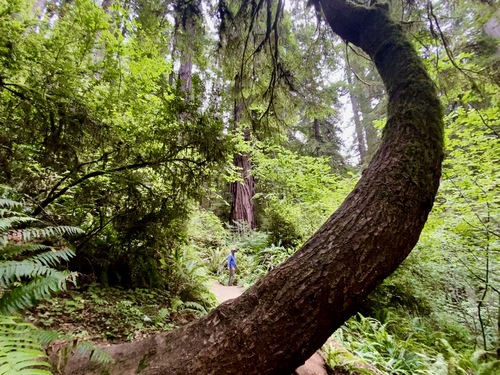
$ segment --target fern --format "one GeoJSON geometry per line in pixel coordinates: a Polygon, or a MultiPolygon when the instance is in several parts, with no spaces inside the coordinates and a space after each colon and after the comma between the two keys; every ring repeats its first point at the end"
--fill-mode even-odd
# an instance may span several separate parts
{"type": "Polygon", "coordinates": [[[22,224],[27,223],[38,222],[38,220],[30,217],[24,216],[14,216],[12,217],[4,217],[0,218],[0,231],[3,232],[8,230],[17,224],[22,224]]]}
{"type": "Polygon", "coordinates": [[[16,281],[20,281],[24,278],[29,278],[47,275],[52,275],[57,271],[50,267],[56,266],[61,260],[67,261],[74,256],[74,252],[69,249],[63,249],[65,250],[55,251],[54,250],[42,253],[21,261],[5,261],[0,263],[0,286],[5,287],[16,281]]]}
{"type": "Polygon", "coordinates": [[[31,261],[38,264],[48,266],[55,266],[62,261],[68,261],[75,256],[74,250],[67,248],[57,251],[52,250],[52,251],[42,253],[32,257],[30,260],[31,261]]]}
{"type": "Polygon", "coordinates": [[[3,247],[1,257],[5,260],[12,259],[17,256],[28,253],[32,253],[46,251],[54,249],[50,246],[41,244],[17,244],[9,243],[3,247]]]}
{"type": "Polygon", "coordinates": [[[183,303],[183,306],[182,310],[183,312],[188,311],[194,312],[200,315],[203,315],[208,313],[207,309],[202,305],[196,302],[191,301],[187,301],[183,303]]]}
{"type": "Polygon", "coordinates": [[[23,241],[28,242],[36,238],[44,238],[56,236],[71,235],[76,235],[84,233],[80,228],[68,226],[58,226],[56,227],[34,228],[25,229],[21,231],[23,241]]]}
{"type": "Polygon", "coordinates": [[[23,207],[22,203],[8,199],[4,198],[0,198],[0,207],[7,207],[6,211],[7,210],[16,209],[14,208],[20,209],[23,207]]]}
{"type": "Polygon", "coordinates": [[[56,271],[49,276],[39,277],[32,280],[27,284],[17,287],[5,294],[0,299],[0,314],[10,314],[35,305],[38,301],[50,298],[51,294],[65,289],[66,278],[67,279],[73,276],[69,271],[56,271]]]}
{"type": "MultiPolygon", "coordinates": [[[[5,316],[35,305],[38,301],[50,298],[52,293],[65,290],[67,281],[75,282],[76,274],[68,271],[60,271],[54,268],[62,262],[67,262],[76,254],[69,248],[57,249],[53,247],[37,243],[40,239],[58,237],[65,235],[74,235],[82,233],[81,229],[67,226],[45,227],[40,227],[43,222],[14,210],[22,211],[23,205],[14,201],[0,198],[0,253],[3,260],[0,260],[0,374],[11,375],[44,375],[51,374],[48,359],[43,350],[41,342],[49,338],[47,334],[43,337],[38,337],[38,328],[9,316],[5,316]],[[16,229],[17,225],[29,226],[35,223],[40,226],[16,229]]],[[[102,354],[101,359],[106,357],[102,354]]]]}
{"type": "Polygon", "coordinates": [[[51,246],[39,244],[32,241],[46,238],[59,237],[66,235],[74,235],[82,233],[81,229],[68,226],[46,227],[15,229],[14,226],[21,224],[25,225],[34,223],[38,225],[41,221],[12,210],[14,209],[22,209],[22,204],[6,199],[0,199],[0,207],[3,207],[0,220],[0,250],[4,260],[0,262],[0,286],[5,292],[0,298],[0,313],[9,314],[34,305],[38,301],[49,298],[52,293],[61,291],[66,289],[66,280],[76,281],[76,274],[65,271],[61,272],[54,268],[62,262],[68,262],[75,254],[71,249],[65,248],[57,250],[51,246]]]}
{"type": "Polygon", "coordinates": [[[0,316],[0,374],[11,375],[50,375],[51,373],[47,357],[36,335],[37,328],[30,324],[22,322],[18,319],[10,316],[0,316]]]}
{"type": "Polygon", "coordinates": [[[84,357],[88,357],[91,361],[102,364],[108,364],[113,362],[113,358],[107,353],[101,349],[97,347],[93,343],[86,341],[82,341],[80,340],[73,345],[74,351],[84,357]]]}
{"type": "Polygon", "coordinates": [[[65,357],[71,352],[75,352],[84,357],[88,357],[90,361],[100,364],[108,364],[113,362],[113,358],[102,349],[98,347],[93,343],[88,341],[75,339],[65,334],[51,330],[38,330],[35,335],[42,346],[46,347],[57,341],[58,345],[57,353],[65,357]]]}

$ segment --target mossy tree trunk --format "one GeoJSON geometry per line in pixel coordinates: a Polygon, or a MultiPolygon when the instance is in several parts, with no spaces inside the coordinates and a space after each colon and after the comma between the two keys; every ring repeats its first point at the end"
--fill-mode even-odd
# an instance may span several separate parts
{"type": "MultiPolygon", "coordinates": [[[[355,188],[342,205],[298,252],[237,299],[223,304],[205,317],[175,331],[107,349],[118,360],[109,374],[289,374],[313,354],[338,327],[355,312],[367,295],[404,260],[416,243],[426,220],[438,188],[442,158],[442,113],[435,89],[416,53],[400,28],[390,20],[384,7],[365,8],[340,0],[319,0],[325,15],[333,30],[343,38],[365,50],[374,61],[386,86],[389,97],[388,120],[380,147],[355,188]]],[[[69,374],[99,374],[101,370],[91,369],[74,357],[65,371],[69,374]]]]}

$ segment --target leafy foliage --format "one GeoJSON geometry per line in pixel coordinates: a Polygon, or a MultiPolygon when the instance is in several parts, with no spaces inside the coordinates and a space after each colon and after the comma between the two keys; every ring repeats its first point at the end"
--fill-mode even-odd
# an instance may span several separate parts
{"type": "Polygon", "coordinates": [[[445,334],[424,325],[420,319],[406,320],[392,316],[398,320],[389,320],[384,324],[377,320],[359,315],[352,318],[332,336],[343,346],[330,345],[327,350],[329,364],[335,369],[344,369],[362,374],[426,374],[431,375],[456,373],[493,374],[500,367],[500,361],[488,361],[482,351],[472,352],[468,351],[462,352],[456,351],[445,338],[445,334]]]}
{"type": "Polygon", "coordinates": [[[7,375],[51,375],[50,367],[47,356],[40,342],[37,338],[37,329],[31,324],[23,322],[18,318],[0,315],[0,373],[7,375]]]}
{"type": "MultiPolygon", "coordinates": [[[[6,220],[1,235],[5,240],[0,247],[2,258],[8,260],[0,260],[0,368],[1,374],[51,374],[47,356],[42,347],[62,337],[53,332],[44,332],[16,317],[9,315],[33,306],[40,301],[49,299],[52,294],[66,289],[66,283],[69,279],[76,284],[76,274],[68,271],[60,271],[55,268],[62,263],[68,261],[75,255],[71,249],[62,247],[59,243],[58,248],[51,245],[36,243],[41,240],[60,241],[61,235],[73,235],[83,233],[79,228],[65,226],[55,227],[21,228],[13,229],[13,225],[25,224],[44,224],[38,220],[28,217],[21,212],[25,207],[20,203],[7,199],[2,199],[0,203],[2,207],[2,217],[13,220],[6,220]]],[[[79,353],[91,352],[96,354],[91,359],[102,362],[110,361],[110,357],[99,351],[93,344],[75,343],[72,348],[79,353]]]]}
{"type": "Polygon", "coordinates": [[[349,178],[342,179],[333,173],[327,159],[302,156],[295,152],[289,151],[282,147],[261,145],[253,152],[253,159],[255,163],[254,173],[259,183],[259,188],[255,198],[259,203],[262,210],[262,229],[269,232],[271,242],[289,247],[297,246],[314,233],[330,214],[342,201],[353,183],[349,178]]]}
{"type": "Polygon", "coordinates": [[[5,220],[0,235],[4,240],[0,246],[0,253],[3,258],[0,262],[0,288],[4,291],[0,297],[0,313],[6,315],[32,306],[38,301],[46,299],[53,293],[66,289],[66,281],[71,280],[75,282],[76,274],[68,271],[60,271],[54,268],[62,262],[66,262],[75,255],[72,249],[67,248],[57,249],[53,246],[35,243],[31,244],[30,241],[40,241],[46,239],[56,238],[61,235],[83,233],[80,229],[72,227],[49,227],[13,229],[14,224],[40,223],[39,221],[29,217],[20,212],[11,210],[15,208],[23,208],[20,204],[7,200],[3,200],[4,207],[2,211],[3,218],[11,220],[5,220]],[[25,255],[34,251],[35,255],[25,255]]]}
{"type": "Polygon", "coordinates": [[[198,199],[209,182],[212,170],[225,164],[233,146],[230,137],[224,134],[224,123],[209,112],[201,110],[199,101],[186,105],[169,83],[173,63],[165,58],[169,43],[168,34],[152,33],[145,13],[134,14],[126,4],[114,3],[112,15],[91,0],[58,3],[46,8],[43,3],[39,15],[25,10],[32,9],[29,1],[18,1],[0,4],[4,32],[0,47],[4,53],[0,62],[0,122],[5,131],[0,138],[1,182],[14,186],[34,202],[33,212],[56,222],[82,227],[87,234],[78,245],[78,255],[72,262],[74,268],[83,273],[94,273],[101,282],[112,284],[120,283],[132,286],[165,286],[165,281],[157,257],[168,257],[171,251],[184,241],[184,223],[188,216],[187,207],[192,199],[198,199]],[[185,119],[178,118],[181,111],[187,114],[185,119]]]}
{"type": "Polygon", "coordinates": [[[180,301],[184,303],[190,302],[206,305],[202,311],[206,311],[216,303],[214,296],[210,292],[208,288],[208,281],[207,268],[199,256],[195,253],[191,247],[186,246],[181,249],[175,250],[172,257],[167,260],[164,264],[165,269],[169,272],[168,279],[169,290],[173,295],[178,296],[180,301]]]}

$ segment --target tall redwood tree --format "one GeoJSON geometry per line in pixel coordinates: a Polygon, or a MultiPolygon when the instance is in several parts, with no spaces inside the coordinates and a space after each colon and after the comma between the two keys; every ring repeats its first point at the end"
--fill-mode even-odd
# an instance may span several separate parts
{"type": "MultiPolygon", "coordinates": [[[[250,229],[255,229],[256,225],[253,197],[255,192],[253,175],[251,173],[251,162],[248,153],[236,153],[233,158],[233,164],[240,174],[240,179],[230,183],[231,200],[230,223],[243,223],[250,229]]],[[[241,119],[242,104],[235,103],[234,116],[235,127],[237,127],[241,119]]],[[[245,142],[250,142],[250,129],[246,127],[241,130],[245,142]]]]}
{"type": "MultiPolygon", "coordinates": [[[[388,118],[381,145],[356,187],[341,206],[318,231],[296,254],[261,280],[239,298],[225,303],[205,317],[170,333],[156,335],[141,341],[106,348],[117,360],[107,374],[289,374],[321,346],[334,330],[353,314],[366,296],[404,260],[416,243],[432,206],[439,183],[442,158],[443,134],[442,113],[434,85],[426,73],[420,59],[398,25],[391,21],[385,6],[363,7],[345,0],[318,0],[332,30],[347,41],[360,47],[372,58],[386,86],[389,97],[388,118]]],[[[91,368],[84,359],[73,357],[64,371],[68,374],[102,374],[102,369],[91,368]]]]}

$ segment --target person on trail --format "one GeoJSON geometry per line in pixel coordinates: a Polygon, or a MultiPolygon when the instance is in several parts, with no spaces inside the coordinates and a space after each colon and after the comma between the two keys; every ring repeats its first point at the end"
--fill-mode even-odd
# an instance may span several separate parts
{"type": "Polygon", "coordinates": [[[228,286],[232,286],[234,280],[234,276],[235,272],[238,267],[237,266],[235,253],[238,249],[233,248],[228,258],[228,262],[227,267],[229,271],[229,277],[228,286]]]}

